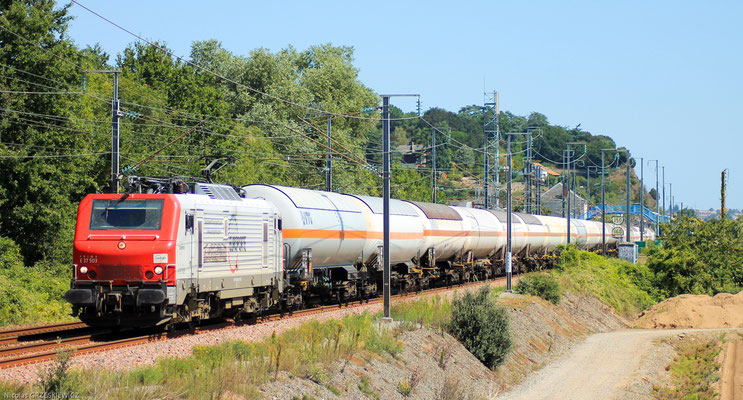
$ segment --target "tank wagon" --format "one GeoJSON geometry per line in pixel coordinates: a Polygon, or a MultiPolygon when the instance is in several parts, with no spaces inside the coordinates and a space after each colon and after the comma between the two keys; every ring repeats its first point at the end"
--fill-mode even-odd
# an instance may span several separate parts
{"type": "MultiPolygon", "coordinates": [[[[73,253],[73,280],[65,298],[82,321],[95,326],[147,326],[189,322],[218,317],[255,316],[272,309],[286,311],[333,298],[340,302],[375,296],[381,286],[382,198],[268,185],[244,185],[239,194],[230,186],[197,183],[191,184],[152,185],[146,193],[87,195],[79,206],[73,253]]],[[[390,200],[392,288],[403,291],[488,278],[502,273],[506,234],[506,212],[405,201],[390,200]]],[[[548,264],[556,246],[567,242],[567,219],[514,212],[512,244],[516,272],[548,264]]],[[[572,219],[570,240],[584,250],[601,247],[601,223],[572,219]]],[[[616,246],[616,241],[607,230],[607,245],[616,246]]]]}

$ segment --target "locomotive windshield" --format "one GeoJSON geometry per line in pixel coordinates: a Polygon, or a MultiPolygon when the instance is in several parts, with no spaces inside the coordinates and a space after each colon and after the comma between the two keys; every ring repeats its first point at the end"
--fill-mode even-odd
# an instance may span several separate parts
{"type": "Polygon", "coordinates": [[[161,226],[164,200],[162,199],[126,200],[122,201],[114,199],[110,200],[97,199],[93,201],[90,224],[90,230],[160,230],[161,226]]]}

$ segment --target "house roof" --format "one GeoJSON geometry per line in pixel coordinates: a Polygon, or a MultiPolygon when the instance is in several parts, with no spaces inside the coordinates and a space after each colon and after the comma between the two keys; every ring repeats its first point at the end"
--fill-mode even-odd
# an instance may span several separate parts
{"type": "MultiPolygon", "coordinates": [[[[548,201],[552,198],[557,199],[562,199],[563,190],[562,187],[562,183],[557,183],[552,187],[542,194],[543,201],[548,201]]],[[[576,193],[575,194],[576,199],[581,202],[583,202],[586,200],[580,195],[576,193]]],[[[571,190],[568,192],[572,195],[575,193],[571,190]]]]}
{"type": "Polygon", "coordinates": [[[535,162],[533,162],[533,165],[539,166],[542,169],[549,175],[554,176],[558,176],[561,175],[557,172],[547,167],[546,167],[539,163],[535,162]]]}

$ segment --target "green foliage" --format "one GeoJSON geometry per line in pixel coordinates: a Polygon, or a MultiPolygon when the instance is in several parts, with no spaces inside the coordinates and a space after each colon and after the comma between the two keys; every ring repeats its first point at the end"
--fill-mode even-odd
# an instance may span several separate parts
{"type": "Polygon", "coordinates": [[[62,298],[63,293],[69,286],[69,281],[67,277],[57,275],[42,263],[32,267],[25,267],[20,253],[20,248],[10,239],[0,236],[0,325],[37,323],[65,319],[70,312],[69,306],[62,298]]]}
{"type": "Polygon", "coordinates": [[[591,295],[614,308],[620,314],[633,317],[642,310],[654,304],[658,299],[654,289],[652,274],[645,264],[634,264],[621,260],[603,257],[594,253],[579,250],[572,246],[561,246],[558,263],[553,273],[559,282],[562,288],[591,295]]]}
{"type": "Polygon", "coordinates": [[[539,273],[534,273],[520,277],[515,289],[516,293],[526,294],[540,297],[554,304],[559,304],[561,297],[559,285],[556,279],[550,275],[539,273]]]}
{"type": "Polygon", "coordinates": [[[661,229],[664,233],[662,246],[653,248],[649,251],[648,266],[655,273],[659,289],[664,297],[672,297],[683,293],[712,295],[725,291],[736,291],[743,287],[743,271],[740,267],[743,263],[743,221],[723,220],[703,221],[697,218],[677,217],[669,224],[664,224],[661,229]]]}
{"type": "Polygon", "coordinates": [[[380,398],[379,394],[375,392],[371,386],[368,376],[362,375],[359,382],[358,387],[360,392],[375,399],[379,399],[380,398]]]}
{"type": "Polygon", "coordinates": [[[402,381],[397,383],[397,391],[404,397],[409,397],[412,393],[413,389],[409,382],[405,381],[402,381]]]}
{"type": "Polygon", "coordinates": [[[414,169],[402,166],[398,164],[394,164],[392,170],[391,197],[400,199],[414,201],[430,202],[432,197],[430,181],[430,177],[421,176],[421,173],[414,169]]]}
{"type": "Polygon", "coordinates": [[[501,364],[505,359],[512,346],[512,342],[507,313],[503,307],[496,304],[490,297],[490,290],[486,286],[475,293],[466,292],[461,298],[453,300],[451,320],[449,326],[449,332],[456,338],[476,357],[488,367],[493,368],[501,364]]]}
{"type": "Polygon", "coordinates": [[[73,392],[74,384],[68,370],[71,359],[71,352],[62,352],[57,353],[55,361],[46,370],[41,372],[40,381],[40,385],[43,393],[52,394],[56,394],[69,393],[73,392]]]}

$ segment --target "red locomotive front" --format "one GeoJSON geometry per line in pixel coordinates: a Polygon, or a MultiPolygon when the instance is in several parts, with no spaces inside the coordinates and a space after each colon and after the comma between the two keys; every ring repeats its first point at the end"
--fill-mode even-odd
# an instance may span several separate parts
{"type": "Polygon", "coordinates": [[[125,196],[114,194],[92,194],[85,197],[79,206],[73,254],[74,272],[71,288],[65,295],[65,299],[73,305],[73,315],[79,315],[80,319],[90,325],[103,326],[136,325],[154,325],[168,320],[171,314],[166,312],[169,286],[174,292],[175,284],[176,243],[181,205],[174,194],[132,194],[125,196]]]}

